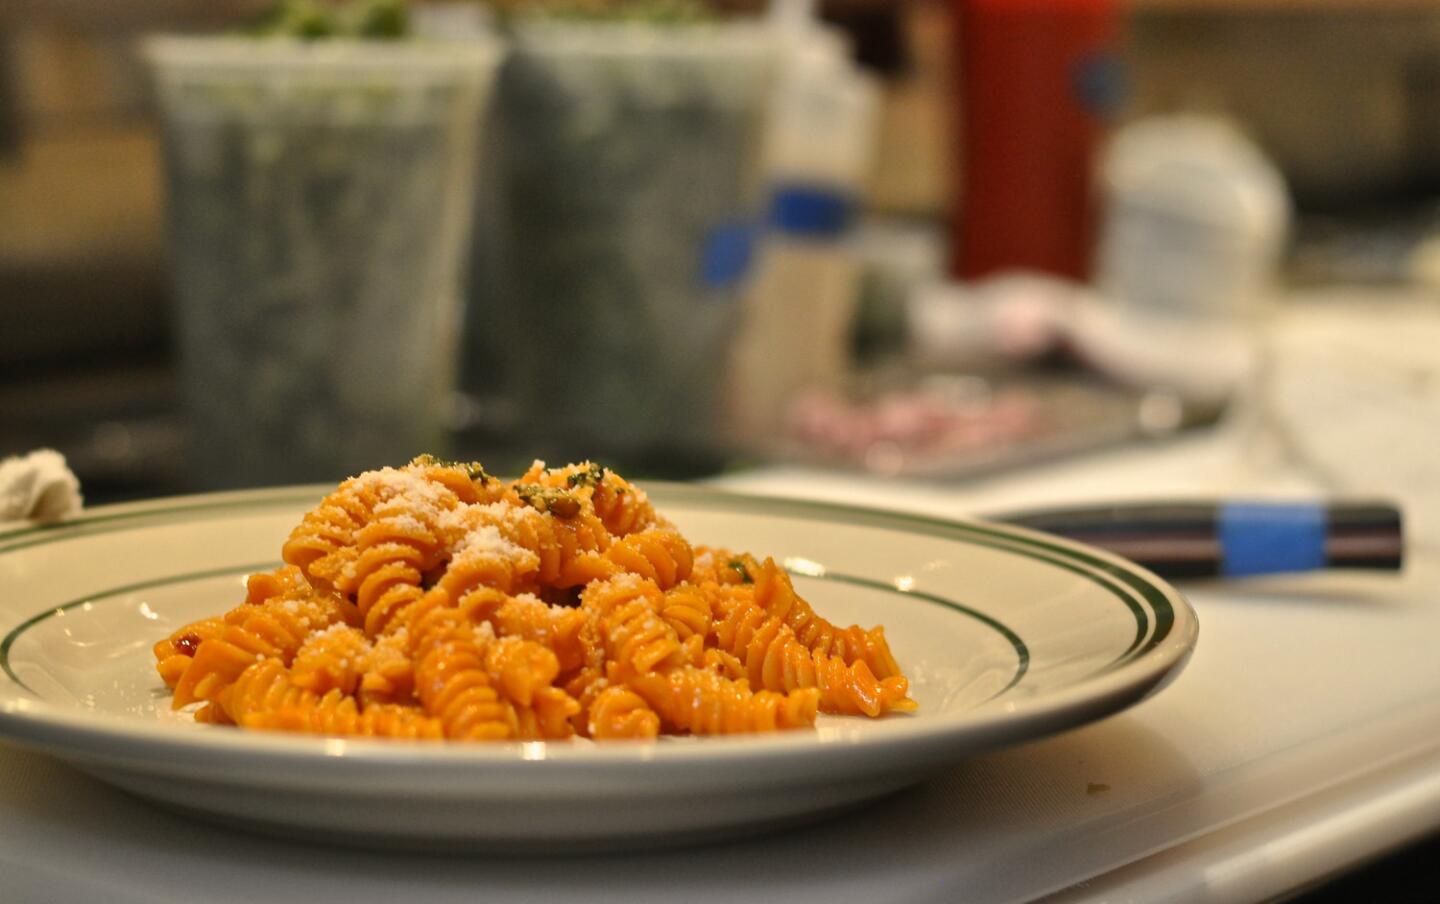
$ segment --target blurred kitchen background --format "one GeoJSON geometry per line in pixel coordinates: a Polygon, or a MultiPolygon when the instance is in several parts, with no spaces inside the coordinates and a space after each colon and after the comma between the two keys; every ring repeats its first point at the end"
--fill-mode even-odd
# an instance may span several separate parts
{"type": "MultiPolygon", "coordinates": [[[[430,450],[508,470],[533,458],[594,457],[645,476],[696,477],[767,462],[948,481],[1198,430],[1249,429],[1279,451],[1330,466],[1285,420],[1298,407],[1359,434],[1378,397],[1434,425],[1440,280],[1440,3],[1424,0],[874,0],[504,4],[292,3],[279,10],[248,0],[10,0],[0,7],[0,456],[49,445],[68,456],[91,503],[230,486],[327,480],[430,450]],[[1358,323],[1392,322],[1400,333],[1355,339],[1358,323]]],[[[1338,434],[1328,453],[1343,460],[1356,453],[1338,434]]]]}

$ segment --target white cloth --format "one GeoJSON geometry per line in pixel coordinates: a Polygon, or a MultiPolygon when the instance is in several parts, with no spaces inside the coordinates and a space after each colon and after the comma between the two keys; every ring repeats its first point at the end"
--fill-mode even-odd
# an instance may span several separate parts
{"type": "Polygon", "coordinates": [[[78,479],[69,468],[63,455],[53,449],[40,449],[21,456],[8,457],[0,461],[0,522],[16,520],[31,520],[41,522],[54,522],[79,512],[83,503],[78,479]]]}

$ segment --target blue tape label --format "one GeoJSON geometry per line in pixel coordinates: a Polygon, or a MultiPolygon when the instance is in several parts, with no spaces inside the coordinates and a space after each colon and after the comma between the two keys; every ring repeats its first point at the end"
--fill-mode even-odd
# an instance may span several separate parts
{"type": "Polygon", "coordinates": [[[1221,573],[1227,577],[1315,570],[1325,566],[1326,515],[1323,507],[1316,504],[1230,503],[1220,506],[1217,523],[1222,559],[1221,573]]]}

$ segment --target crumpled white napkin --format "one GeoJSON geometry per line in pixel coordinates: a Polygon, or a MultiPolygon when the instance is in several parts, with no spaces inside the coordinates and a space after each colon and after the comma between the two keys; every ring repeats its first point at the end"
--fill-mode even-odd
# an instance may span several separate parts
{"type": "Polygon", "coordinates": [[[79,512],[83,503],[78,479],[67,465],[63,455],[53,449],[40,449],[22,456],[8,457],[0,461],[0,522],[12,520],[31,520],[39,522],[53,522],[79,512]]]}

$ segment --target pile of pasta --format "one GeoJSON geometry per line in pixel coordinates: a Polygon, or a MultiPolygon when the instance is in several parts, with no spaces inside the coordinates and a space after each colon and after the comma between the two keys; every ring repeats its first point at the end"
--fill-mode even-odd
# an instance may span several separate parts
{"type": "Polygon", "coordinates": [[[193,705],[196,721],[254,729],[355,736],[466,740],[615,739],[773,731],[813,726],[818,712],[876,717],[916,708],[881,628],[838,627],[816,614],[773,560],[691,545],[651,504],[645,492],[611,471],[588,462],[552,469],[539,462],[510,483],[490,476],[477,464],[446,463],[424,455],[403,467],[370,471],[347,480],[304,517],[282,547],[283,568],[249,577],[245,602],[221,616],[189,624],[156,645],[157,668],[179,708],[193,705]]]}

